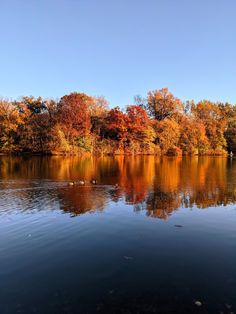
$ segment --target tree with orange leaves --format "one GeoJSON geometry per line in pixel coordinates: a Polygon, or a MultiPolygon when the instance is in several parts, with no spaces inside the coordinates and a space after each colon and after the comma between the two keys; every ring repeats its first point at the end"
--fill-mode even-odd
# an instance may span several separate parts
{"type": "Polygon", "coordinates": [[[166,120],[158,121],[154,121],[153,126],[156,132],[156,138],[155,142],[159,145],[161,149],[163,154],[167,154],[171,151],[177,149],[178,151],[177,145],[179,140],[180,132],[179,126],[177,122],[175,120],[171,119],[164,119],[166,120]]]}
{"type": "Polygon", "coordinates": [[[149,113],[151,117],[155,118],[157,121],[161,121],[167,118],[173,118],[176,113],[183,110],[183,106],[182,102],[171,93],[169,92],[168,88],[162,88],[164,89],[151,91],[148,93],[147,104],[147,108],[149,113]]]}
{"type": "Polygon", "coordinates": [[[200,121],[204,124],[206,132],[206,135],[208,139],[210,147],[213,151],[220,150],[218,151],[223,151],[226,147],[226,141],[224,135],[224,133],[226,125],[226,117],[222,116],[221,111],[219,105],[214,103],[207,100],[203,100],[205,101],[200,101],[197,105],[193,106],[192,110],[194,115],[198,121],[200,121]]]}
{"type": "Polygon", "coordinates": [[[11,152],[15,150],[16,151],[17,150],[15,142],[17,135],[17,130],[19,126],[23,123],[22,116],[16,106],[7,100],[1,99],[0,102],[0,150],[3,152],[11,152]]]}
{"type": "Polygon", "coordinates": [[[146,111],[143,107],[136,105],[129,105],[126,110],[127,115],[128,139],[128,143],[130,152],[135,153],[149,153],[154,151],[152,149],[154,145],[155,133],[151,125],[146,111]]]}
{"type": "Polygon", "coordinates": [[[204,124],[200,121],[198,121],[192,117],[184,116],[182,116],[180,123],[179,121],[180,133],[179,141],[178,143],[178,147],[182,150],[183,154],[188,154],[192,155],[199,154],[204,154],[207,150],[209,147],[209,143],[208,139],[206,135],[206,132],[204,124]]]}

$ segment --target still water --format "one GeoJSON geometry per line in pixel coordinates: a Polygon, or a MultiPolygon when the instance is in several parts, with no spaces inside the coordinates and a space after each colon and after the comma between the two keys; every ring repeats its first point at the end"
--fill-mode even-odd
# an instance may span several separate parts
{"type": "Polygon", "coordinates": [[[0,313],[187,313],[234,313],[236,309],[236,160],[218,157],[160,158],[150,156],[140,157],[71,158],[59,157],[2,157],[0,159],[0,313]],[[85,186],[68,186],[69,181],[86,180],[85,186]],[[97,186],[90,184],[92,178],[97,178],[97,186]]]}

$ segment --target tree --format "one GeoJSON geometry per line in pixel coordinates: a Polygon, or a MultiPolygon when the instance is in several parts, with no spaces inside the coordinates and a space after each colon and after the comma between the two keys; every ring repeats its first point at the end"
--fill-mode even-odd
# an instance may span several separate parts
{"type": "Polygon", "coordinates": [[[136,140],[140,141],[144,139],[145,135],[145,129],[147,128],[148,124],[149,123],[147,114],[145,110],[139,106],[133,105],[129,105],[126,110],[127,116],[127,124],[129,136],[132,140],[136,140]]]}
{"type": "Polygon", "coordinates": [[[57,120],[59,124],[60,130],[64,132],[65,137],[71,146],[72,144],[73,148],[76,144],[76,141],[81,139],[81,137],[88,137],[90,133],[91,124],[90,120],[90,116],[89,107],[93,101],[92,97],[88,96],[83,93],[75,93],[77,92],[67,95],[63,96],[60,100],[58,105],[58,109],[57,120]]]}
{"type": "Polygon", "coordinates": [[[147,109],[151,117],[154,117],[157,121],[161,121],[167,118],[173,118],[175,114],[179,111],[183,110],[183,105],[179,99],[173,96],[173,94],[169,92],[168,88],[162,88],[164,89],[151,91],[148,94],[147,105],[147,109]]]}
{"type": "Polygon", "coordinates": [[[89,107],[89,111],[91,122],[91,132],[95,134],[95,135],[99,137],[101,134],[101,130],[103,126],[105,121],[104,120],[108,113],[109,104],[107,100],[102,96],[98,97],[93,97],[93,101],[91,103],[89,107]]]}
{"type": "Polygon", "coordinates": [[[22,124],[23,122],[21,115],[17,107],[7,100],[1,99],[0,102],[0,151],[5,152],[10,152],[17,151],[18,148],[16,144],[18,126],[22,124]]]}
{"type": "Polygon", "coordinates": [[[128,118],[127,120],[127,115],[121,111],[119,107],[115,107],[109,111],[105,120],[105,127],[103,131],[104,137],[117,141],[118,143],[119,148],[125,148],[125,143],[127,140],[128,131],[127,124],[128,118]]]}
{"type": "Polygon", "coordinates": [[[226,141],[224,137],[224,132],[226,125],[226,121],[225,117],[222,116],[221,111],[218,105],[214,103],[207,100],[203,100],[198,103],[192,108],[193,114],[196,118],[197,120],[202,122],[204,124],[206,132],[206,135],[209,141],[210,148],[214,150],[221,150],[225,149],[226,145],[226,141]]]}
{"type": "Polygon", "coordinates": [[[126,108],[127,119],[127,125],[128,131],[127,140],[129,147],[130,151],[134,153],[139,152],[143,152],[147,153],[149,152],[153,142],[155,138],[154,133],[150,125],[150,122],[146,111],[144,108],[137,105],[131,105],[126,108]]]}
{"type": "Polygon", "coordinates": [[[181,120],[179,125],[180,129],[180,136],[178,146],[182,150],[183,154],[202,154],[207,151],[209,145],[204,125],[201,121],[197,121],[191,117],[183,116],[181,120]]]}
{"type": "Polygon", "coordinates": [[[109,104],[105,97],[101,96],[96,96],[92,97],[91,102],[89,102],[89,112],[91,117],[99,117],[103,116],[108,112],[109,104]]]}
{"type": "Polygon", "coordinates": [[[236,106],[231,106],[231,105],[227,103],[223,105],[221,103],[220,108],[222,114],[225,118],[227,122],[226,125],[224,132],[224,136],[227,142],[227,147],[229,152],[236,152],[236,106]]]}
{"type": "Polygon", "coordinates": [[[21,101],[16,103],[23,120],[23,124],[19,125],[17,132],[18,134],[18,140],[21,150],[22,151],[26,152],[48,153],[52,150],[56,149],[58,145],[57,132],[55,128],[57,105],[54,100],[50,99],[43,101],[41,97],[35,99],[31,97],[24,96],[21,101]]]}
{"type": "Polygon", "coordinates": [[[35,98],[32,96],[25,96],[21,99],[21,103],[24,104],[25,104],[32,114],[36,114],[41,113],[48,110],[44,102],[43,101],[42,97],[35,98]]]}
{"type": "Polygon", "coordinates": [[[159,145],[161,149],[164,154],[168,153],[168,150],[176,148],[176,146],[179,140],[180,133],[179,126],[175,120],[171,119],[166,119],[162,121],[155,121],[153,122],[153,126],[156,132],[156,138],[155,142],[159,145]]]}

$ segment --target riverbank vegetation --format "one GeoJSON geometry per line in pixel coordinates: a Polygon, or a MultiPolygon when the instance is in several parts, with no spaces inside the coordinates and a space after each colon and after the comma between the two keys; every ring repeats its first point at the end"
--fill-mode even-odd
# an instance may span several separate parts
{"type": "Polygon", "coordinates": [[[11,101],[6,99],[0,99],[0,153],[7,154],[37,153],[42,154],[94,154],[98,155],[115,154],[146,154],[169,155],[223,155],[231,151],[236,152],[236,107],[228,103],[212,102],[208,100],[204,100],[197,103],[190,101],[183,102],[172,94],[168,89],[150,91],[145,98],[135,96],[135,104],[129,105],[123,110],[118,107],[109,108],[107,100],[103,97],[95,97],[76,92],[62,97],[59,101],[25,96],[18,100],[11,101]]]}

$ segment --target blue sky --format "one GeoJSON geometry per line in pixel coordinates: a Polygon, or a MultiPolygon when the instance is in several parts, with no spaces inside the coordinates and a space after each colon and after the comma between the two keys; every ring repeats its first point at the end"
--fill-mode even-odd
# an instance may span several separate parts
{"type": "Polygon", "coordinates": [[[112,106],[123,106],[133,102],[134,95],[139,94],[145,96],[148,90],[159,89],[166,86],[181,100],[192,99],[196,100],[203,99],[236,102],[236,0],[14,0],[0,0],[0,96],[15,98],[24,95],[30,95],[48,97],[58,97],[76,90],[92,95],[104,95],[112,106]]]}

